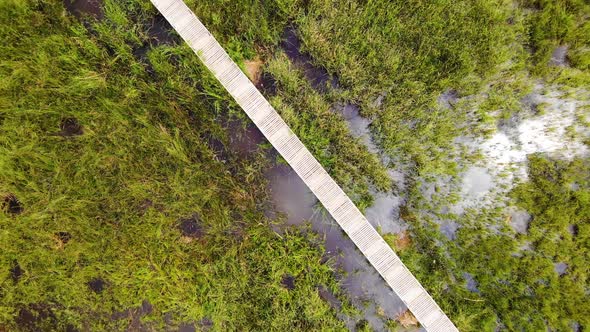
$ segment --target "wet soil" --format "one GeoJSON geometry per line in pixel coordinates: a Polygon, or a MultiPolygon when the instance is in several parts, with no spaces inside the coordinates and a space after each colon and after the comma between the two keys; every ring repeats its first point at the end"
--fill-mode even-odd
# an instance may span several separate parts
{"type": "Polygon", "coordinates": [[[152,46],[167,45],[175,45],[180,43],[180,37],[174,33],[174,29],[166,19],[159,13],[152,21],[150,26],[148,29],[148,34],[150,38],[150,42],[152,46]]]}
{"type": "Polygon", "coordinates": [[[3,202],[1,206],[3,211],[13,215],[17,215],[23,212],[24,208],[22,207],[21,202],[12,194],[8,194],[10,195],[5,196],[3,202]]]}
{"type": "MultiPolygon", "coordinates": [[[[153,18],[146,28],[148,39],[144,44],[138,47],[133,50],[133,55],[137,58],[145,62],[147,58],[147,52],[154,47],[164,45],[178,45],[181,41],[180,37],[174,33],[174,29],[164,17],[160,13],[153,18]]],[[[153,70],[150,66],[147,71],[153,72],[153,70]]]]}
{"type": "Polygon", "coordinates": [[[70,241],[72,237],[70,233],[68,232],[56,232],[55,235],[61,243],[65,245],[66,244],[70,241]]]}
{"type": "Polygon", "coordinates": [[[82,18],[87,15],[95,18],[99,20],[103,18],[104,14],[102,10],[102,6],[103,0],[64,0],[64,5],[67,11],[78,18],[82,18]]]}
{"type": "Polygon", "coordinates": [[[339,310],[341,307],[341,303],[339,299],[330,291],[325,287],[323,286],[318,286],[317,288],[318,294],[322,300],[323,300],[329,304],[333,309],[339,310]]]}
{"type": "Polygon", "coordinates": [[[283,287],[289,290],[291,290],[295,289],[295,277],[287,274],[282,277],[281,284],[283,287]]]}
{"type": "Polygon", "coordinates": [[[95,293],[99,294],[103,292],[106,287],[106,284],[104,280],[100,278],[95,278],[88,282],[88,287],[95,293]]]}
{"type": "Polygon", "coordinates": [[[11,278],[15,284],[16,283],[20,280],[24,272],[21,267],[18,261],[14,260],[12,266],[9,271],[10,273],[11,278]]]}
{"type": "Polygon", "coordinates": [[[78,136],[83,134],[83,128],[76,118],[66,118],[61,121],[60,127],[61,131],[60,130],[59,135],[65,137],[69,137],[78,136]]]}
{"type": "Polygon", "coordinates": [[[229,134],[229,149],[231,153],[241,158],[245,158],[257,152],[259,148],[259,144],[266,143],[266,139],[260,130],[253,124],[249,122],[244,128],[243,122],[239,120],[231,120],[227,123],[226,127],[229,134]]]}
{"type": "Polygon", "coordinates": [[[199,222],[199,218],[197,214],[195,214],[189,218],[181,219],[179,222],[179,228],[183,236],[191,238],[201,238],[205,234],[204,230],[202,226],[199,222]]]}
{"type": "Polygon", "coordinates": [[[21,331],[48,331],[55,330],[58,324],[57,319],[50,305],[41,303],[39,304],[31,304],[25,307],[20,308],[14,321],[21,331]]]}
{"type": "Polygon", "coordinates": [[[276,81],[273,76],[269,73],[267,72],[263,72],[260,76],[260,77],[256,85],[256,87],[260,90],[263,95],[267,96],[267,97],[276,95],[277,89],[277,85],[276,81]]]}
{"type": "Polygon", "coordinates": [[[309,55],[301,52],[301,42],[296,31],[296,27],[292,26],[288,26],[283,33],[281,46],[287,56],[295,66],[302,70],[305,76],[315,90],[321,93],[326,92],[329,85],[333,88],[339,87],[337,78],[329,74],[325,68],[314,65],[312,57],[309,55]]]}

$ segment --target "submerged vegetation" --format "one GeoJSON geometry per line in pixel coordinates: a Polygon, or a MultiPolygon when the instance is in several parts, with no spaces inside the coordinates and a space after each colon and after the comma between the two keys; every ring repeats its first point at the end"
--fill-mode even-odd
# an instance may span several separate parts
{"type": "MultiPolygon", "coordinates": [[[[268,144],[242,154],[232,145],[236,120],[249,124],[243,113],[147,0],[88,2],[82,1],[0,0],[0,214],[0,330],[176,330],[180,328],[203,330],[370,330],[339,285],[340,272],[314,233],[293,228],[279,235],[269,226],[283,219],[273,220],[265,172],[273,162],[268,144]]],[[[553,84],[583,100],[590,78],[590,4],[581,0],[537,1],[335,1],[319,0],[233,1],[186,1],[239,64],[249,59],[264,62],[257,85],[322,164],[363,210],[374,202],[374,192],[388,192],[402,197],[398,216],[409,229],[403,234],[385,234],[387,240],[461,331],[583,330],[590,327],[589,286],[590,165],[586,155],[566,161],[552,155],[536,154],[528,156],[528,179],[512,189],[507,202],[532,216],[524,232],[515,231],[502,208],[470,208],[457,215],[447,209],[460,198],[439,184],[427,198],[423,183],[444,177],[456,183],[463,169],[482,156],[457,148],[456,139],[494,133],[497,127],[525,115],[523,98],[538,84],[553,84]],[[344,106],[351,106],[367,119],[377,152],[352,135],[343,113],[344,106]],[[440,219],[458,224],[454,238],[441,234],[440,219]],[[392,171],[403,174],[403,180],[390,178],[392,171]]],[[[587,103],[578,115],[578,126],[588,128],[587,103]]],[[[404,326],[413,320],[407,312],[396,318],[404,326]]],[[[390,330],[398,328],[392,317],[385,317],[390,330]]],[[[570,128],[572,136],[585,134],[570,128]]]]}

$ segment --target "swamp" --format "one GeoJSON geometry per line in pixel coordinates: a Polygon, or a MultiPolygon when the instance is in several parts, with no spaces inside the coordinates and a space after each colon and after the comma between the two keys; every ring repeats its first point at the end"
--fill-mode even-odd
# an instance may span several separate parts
{"type": "MultiPolygon", "coordinates": [[[[0,0],[0,331],[424,331],[421,326],[309,190],[149,0],[0,0]]],[[[349,0],[185,0],[189,6],[388,243],[460,331],[587,331],[590,327],[590,3],[585,0],[349,0]]]]}

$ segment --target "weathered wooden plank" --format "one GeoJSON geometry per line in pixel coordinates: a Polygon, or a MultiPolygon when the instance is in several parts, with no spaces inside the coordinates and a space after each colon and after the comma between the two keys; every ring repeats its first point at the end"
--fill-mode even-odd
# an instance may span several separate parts
{"type": "Polygon", "coordinates": [[[280,116],[227,54],[211,34],[182,0],[150,0],[169,22],[243,109],[265,136],[301,178],[374,267],[412,312],[427,331],[458,331],[453,324],[393,251],[339,186],[329,175],[290,129],[280,116]]]}

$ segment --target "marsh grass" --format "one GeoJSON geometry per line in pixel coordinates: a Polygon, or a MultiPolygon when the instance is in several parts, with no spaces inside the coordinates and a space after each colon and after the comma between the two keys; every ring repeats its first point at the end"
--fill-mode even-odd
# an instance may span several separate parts
{"type": "Polygon", "coordinates": [[[156,14],[147,2],[105,2],[103,20],[98,22],[87,16],[85,26],[66,13],[61,3],[16,1],[1,3],[0,128],[0,192],[4,203],[0,219],[0,326],[11,329],[42,330],[88,329],[93,330],[122,330],[138,324],[152,330],[171,329],[183,323],[210,326],[215,330],[258,330],[263,329],[338,330],[344,327],[328,304],[318,296],[317,284],[339,292],[331,267],[322,263],[320,241],[292,231],[278,236],[269,229],[262,202],[267,199],[262,169],[269,163],[259,155],[232,159],[226,163],[219,161],[203,136],[228,141],[217,119],[222,114],[234,112],[235,106],[185,45],[163,45],[149,49],[141,60],[133,55],[149,38],[146,21],[156,14]],[[191,217],[201,231],[183,235],[182,223],[191,217]],[[288,290],[280,285],[284,274],[294,275],[296,288],[288,290]],[[137,309],[145,306],[153,309],[140,318],[137,309]]]}
{"type": "MultiPolygon", "coordinates": [[[[0,3],[0,250],[0,328],[31,330],[122,330],[139,325],[156,330],[194,324],[198,329],[229,330],[342,330],[346,327],[321,294],[337,294],[342,315],[358,315],[339,288],[330,264],[322,264],[321,239],[293,230],[279,236],[271,231],[264,213],[269,201],[263,174],[269,163],[264,147],[248,156],[228,153],[228,120],[250,121],[176,34],[164,42],[155,41],[151,24],[161,18],[148,0],[105,1],[100,16],[68,14],[60,2],[12,0],[0,3]],[[284,286],[285,275],[294,276],[294,290],[284,286]]],[[[587,236],[587,160],[566,164],[535,155],[528,160],[531,180],[511,193],[516,205],[533,212],[536,223],[527,235],[514,235],[506,224],[493,233],[487,226],[505,218],[500,211],[467,211],[463,217],[445,215],[436,209],[459,198],[451,194],[446,201],[423,202],[419,180],[458,175],[457,157],[477,159],[453,148],[453,140],[460,135],[484,135],[522,110],[521,100],[539,79],[562,87],[577,97],[588,82],[588,4],[580,0],[546,1],[405,1],[187,1],[237,63],[258,58],[265,62],[262,75],[271,85],[268,98],[311,151],[362,209],[372,204],[370,189],[398,192],[386,174],[386,167],[408,166],[407,201],[399,216],[408,223],[410,240],[398,254],[462,331],[525,330],[566,330],[575,322],[587,328],[587,236]],[[294,27],[304,52],[316,66],[337,77],[338,84],[319,92],[279,47],[285,27],[294,27]],[[358,105],[362,115],[372,118],[371,130],[378,145],[395,161],[385,166],[350,134],[345,121],[334,107],[337,103],[358,105]],[[462,224],[455,242],[442,237],[433,218],[443,216],[462,224]],[[570,67],[549,66],[548,62],[555,47],[567,44],[570,67]],[[444,107],[436,101],[446,91],[459,99],[452,107],[444,107]],[[555,262],[568,263],[567,274],[558,277],[552,269],[555,262]],[[469,291],[464,271],[472,274],[480,293],[469,291]],[[531,242],[536,251],[514,256],[519,246],[531,242]],[[426,216],[417,212],[424,207],[438,211],[426,216]]],[[[369,324],[360,320],[358,330],[371,330],[369,324]]],[[[395,246],[399,238],[385,236],[395,246]]]]}

